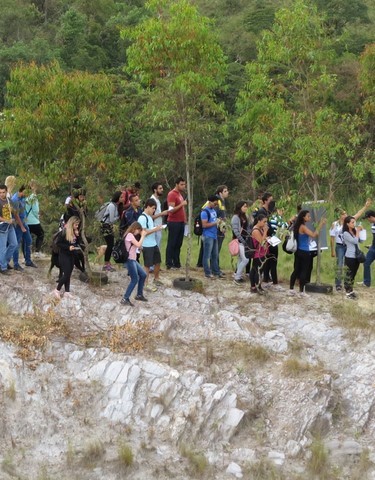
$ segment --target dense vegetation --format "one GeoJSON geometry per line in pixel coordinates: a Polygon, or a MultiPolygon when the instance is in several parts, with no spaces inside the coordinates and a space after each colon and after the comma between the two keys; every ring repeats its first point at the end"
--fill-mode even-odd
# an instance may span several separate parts
{"type": "Polygon", "coordinates": [[[374,154],[375,122],[375,6],[371,0],[245,0],[198,0],[193,4],[183,0],[152,0],[146,4],[143,0],[0,0],[0,106],[2,110],[0,138],[0,176],[15,174],[24,178],[37,177],[57,195],[67,191],[72,180],[83,181],[100,196],[108,196],[117,185],[130,184],[139,179],[145,187],[158,178],[170,186],[177,173],[185,176],[186,157],[193,161],[196,205],[219,184],[227,183],[236,197],[255,198],[264,189],[271,189],[276,197],[292,204],[303,198],[341,201],[374,194],[375,162],[374,154]]]}

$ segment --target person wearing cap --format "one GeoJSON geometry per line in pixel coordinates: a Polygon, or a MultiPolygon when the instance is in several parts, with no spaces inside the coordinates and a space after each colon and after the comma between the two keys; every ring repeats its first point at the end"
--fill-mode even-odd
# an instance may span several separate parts
{"type": "Polygon", "coordinates": [[[371,265],[375,258],[375,210],[367,210],[364,215],[364,219],[367,219],[371,223],[372,243],[366,255],[366,259],[364,263],[364,273],[363,282],[364,286],[369,287],[371,286],[371,265]]]}

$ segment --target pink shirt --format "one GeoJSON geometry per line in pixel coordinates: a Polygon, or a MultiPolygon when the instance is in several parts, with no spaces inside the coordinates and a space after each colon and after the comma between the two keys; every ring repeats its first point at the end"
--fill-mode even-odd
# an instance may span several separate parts
{"type": "MultiPolygon", "coordinates": [[[[261,245],[252,235],[253,243],[254,247],[256,250],[254,254],[254,258],[262,258],[266,256],[268,252],[268,243],[261,245]]],[[[258,229],[256,230],[259,230],[262,234],[262,230],[258,229]]]]}
{"type": "Polygon", "coordinates": [[[133,246],[133,241],[137,241],[132,233],[128,233],[125,238],[125,246],[126,248],[129,252],[129,257],[127,257],[131,260],[136,260],[136,255],[137,257],[136,250],[137,248],[134,244],[133,246]]]}

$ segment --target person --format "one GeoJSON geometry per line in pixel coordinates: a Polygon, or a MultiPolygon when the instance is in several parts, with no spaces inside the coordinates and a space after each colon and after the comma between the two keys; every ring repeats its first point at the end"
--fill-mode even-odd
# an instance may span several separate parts
{"type": "Polygon", "coordinates": [[[113,195],[110,202],[107,206],[104,215],[103,220],[101,223],[101,232],[104,237],[107,247],[105,251],[104,258],[104,265],[102,269],[104,271],[111,272],[116,270],[111,264],[111,256],[114,244],[115,237],[114,234],[114,224],[119,218],[118,211],[118,207],[122,193],[121,191],[116,191],[113,195]]]}
{"type": "Polygon", "coordinates": [[[65,200],[66,211],[64,215],[64,221],[65,223],[73,216],[77,217],[81,220],[82,213],[86,218],[88,213],[86,197],[86,189],[77,184],[73,187],[71,195],[67,197],[66,202],[65,200]]]}
{"type": "Polygon", "coordinates": [[[68,298],[72,297],[70,290],[70,282],[75,260],[75,252],[81,249],[80,244],[80,233],[79,229],[80,223],[80,219],[75,216],[71,216],[65,225],[64,229],[57,235],[56,244],[59,250],[58,257],[59,255],[59,264],[61,272],[56,288],[53,293],[56,298],[60,299],[62,295],[61,290],[64,285],[65,292],[64,296],[68,298]]]}
{"type": "Polygon", "coordinates": [[[250,272],[251,293],[265,294],[261,284],[263,269],[266,262],[266,256],[268,252],[268,245],[267,241],[268,235],[268,231],[267,216],[262,213],[258,213],[254,220],[254,224],[251,235],[253,240],[253,244],[255,251],[250,272]]]}
{"type": "Polygon", "coordinates": [[[177,269],[181,268],[180,253],[183,241],[186,218],[185,207],[187,203],[182,194],[186,188],[186,182],[182,177],[178,177],[175,182],[175,187],[167,194],[168,210],[168,217],[167,221],[168,233],[168,237],[166,251],[166,265],[167,269],[177,269]]]}
{"type": "Polygon", "coordinates": [[[32,193],[26,198],[26,221],[30,231],[30,234],[36,236],[34,257],[38,258],[42,256],[41,248],[43,244],[44,238],[44,231],[40,222],[39,211],[39,202],[37,194],[38,186],[37,182],[34,180],[30,180],[30,188],[32,193]]]}
{"type": "Polygon", "coordinates": [[[159,278],[161,258],[159,246],[157,245],[156,234],[157,233],[162,231],[163,227],[162,225],[155,226],[152,216],[154,215],[156,208],[156,202],[153,198],[149,198],[145,204],[143,212],[139,217],[138,221],[142,228],[146,232],[146,236],[143,242],[142,249],[145,270],[147,275],[146,284],[148,284],[150,269],[153,265],[153,276],[154,274],[153,287],[155,288],[163,285],[159,278]]]}
{"type": "MultiPolygon", "coordinates": [[[[278,285],[278,280],[277,269],[279,248],[278,245],[269,245],[265,263],[263,271],[263,280],[264,288],[271,288],[271,284],[274,290],[282,290],[282,287],[278,285]]],[[[268,235],[271,237],[277,234],[278,228],[288,228],[288,224],[284,221],[282,217],[283,213],[283,209],[276,209],[270,216],[268,219],[268,227],[269,225],[268,235]]]]}
{"type": "Polygon", "coordinates": [[[203,266],[205,277],[212,279],[217,278],[221,279],[225,276],[220,272],[218,260],[218,231],[217,227],[218,223],[216,208],[218,203],[218,199],[216,195],[208,196],[207,207],[201,211],[201,218],[203,233],[202,231],[203,254],[203,266]]]}
{"type": "Polygon", "coordinates": [[[261,214],[267,217],[269,217],[275,210],[275,201],[274,201],[272,193],[268,192],[266,192],[262,195],[261,200],[261,206],[256,210],[253,213],[254,219],[257,215],[261,214]]]}
{"type": "MultiPolygon", "coordinates": [[[[156,208],[154,214],[151,216],[154,221],[154,227],[163,225],[163,217],[168,216],[168,210],[162,210],[160,198],[162,197],[163,193],[163,186],[160,182],[156,182],[151,186],[152,192],[151,199],[155,200],[156,204],[156,208]]],[[[157,231],[156,230],[155,234],[157,245],[160,251],[162,235],[162,229],[161,229],[157,231]]]]}
{"type": "Polygon", "coordinates": [[[290,289],[289,294],[291,295],[295,294],[294,288],[296,280],[299,279],[299,284],[300,296],[304,297],[308,297],[305,291],[305,285],[309,282],[313,263],[313,255],[309,248],[310,238],[313,239],[319,236],[320,230],[327,220],[322,217],[315,231],[310,230],[305,224],[312,220],[309,210],[301,210],[298,215],[293,228],[294,236],[297,241],[297,250],[294,255],[294,269],[290,278],[290,289]]]}
{"type": "Polygon", "coordinates": [[[247,202],[243,201],[239,201],[236,205],[234,210],[234,214],[231,220],[232,233],[233,239],[237,238],[239,243],[239,251],[236,271],[234,277],[234,283],[239,286],[243,284],[244,280],[242,277],[243,272],[249,262],[249,258],[247,258],[245,254],[245,250],[247,243],[248,238],[250,234],[250,226],[247,215],[248,206],[247,202]]]}
{"type": "MultiPolygon", "coordinates": [[[[345,209],[338,207],[335,209],[335,213],[339,215],[338,220],[334,221],[331,226],[329,234],[330,234],[330,243],[331,257],[336,258],[336,262],[335,285],[336,291],[342,291],[342,283],[344,262],[346,246],[344,245],[342,237],[343,233],[343,226],[344,220],[348,215],[345,209]]],[[[371,200],[367,198],[365,205],[355,214],[353,216],[357,221],[367,208],[371,205],[371,200]]]]}
{"type": "Polygon", "coordinates": [[[11,175],[9,176],[7,176],[4,183],[7,188],[7,198],[10,199],[12,198],[14,190],[15,190],[17,181],[15,176],[11,175]]]}
{"type": "Polygon", "coordinates": [[[130,297],[135,287],[137,286],[137,293],[135,300],[147,302],[147,300],[143,294],[143,290],[147,274],[137,260],[137,249],[141,249],[144,240],[146,236],[146,231],[142,229],[142,227],[139,222],[133,222],[126,231],[124,235],[125,248],[129,252],[129,256],[127,262],[125,262],[130,278],[130,282],[121,301],[121,305],[134,307],[134,304],[130,301],[130,297]],[[135,237],[140,235],[140,239],[138,241],[135,237]]]}
{"type": "Polygon", "coordinates": [[[26,186],[22,185],[16,193],[12,197],[12,201],[16,207],[18,215],[20,222],[16,226],[15,230],[17,238],[18,246],[15,250],[13,254],[13,266],[16,271],[22,272],[24,269],[20,266],[19,261],[19,247],[21,246],[21,242],[23,241],[25,261],[25,265],[28,267],[32,267],[37,268],[37,266],[31,259],[31,251],[32,239],[29,228],[26,222],[26,186]]]}
{"type": "Polygon", "coordinates": [[[364,219],[367,219],[371,224],[372,239],[372,243],[366,255],[366,259],[364,263],[364,270],[363,285],[367,287],[371,287],[371,265],[375,259],[375,210],[369,210],[365,212],[364,219]]]}
{"type": "Polygon", "coordinates": [[[120,223],[120,236],[123,236],[124,233],[131,224],[137,221],[142,212],[140,205],[141,201],[138,194],[133,194],[129,196],[130,200],[130,205],[127,209],[123,211],[120,223]]]}
{"type": "Polygon", "coordinates": [[[7,197],[7,186],[3,183],[0,187],[0,270],[1,274],[6,275],[10,273],[8,269],[12,269],[9,264],[14,252],[18,247],[18,243],[15,231],[15,221],[12,217],[13,204],[7,197]]]}
{"type": "Polygon", "coordinates": [[[360,264],[356,257],[356,252],[358,248],[360,231],[362,230],[362,226],[356,226],[356,219],[352,216],[347,216],[344,220],[342,230],[343,231],[342,238],[346,247],[345,254],[345,266],[347,269],[344,280],[344,286],[346,293],[346,297],[350,299],[355,299],[357,296],[353,289],[354,280],[360,264]]]}

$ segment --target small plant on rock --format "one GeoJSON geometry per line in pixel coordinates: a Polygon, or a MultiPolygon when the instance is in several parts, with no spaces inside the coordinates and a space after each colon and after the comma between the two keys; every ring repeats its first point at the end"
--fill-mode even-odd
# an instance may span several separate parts
{"type": "Polygon", "coordinates": [[[131,466],[133,464],[134,460],[134,455],[130,445],[129,445],[122,442],[119,444],[118,451],[118,459],[121,466],[126,468],[131,466]]]}

